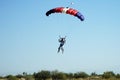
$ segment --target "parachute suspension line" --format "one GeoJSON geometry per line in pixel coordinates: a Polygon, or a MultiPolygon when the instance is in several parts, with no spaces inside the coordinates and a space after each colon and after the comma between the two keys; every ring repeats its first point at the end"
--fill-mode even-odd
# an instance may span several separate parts
{"type": "Polygon", "coordinates": [[[75,3],[71,2],[67,7],[68,8],[75,3]]]}

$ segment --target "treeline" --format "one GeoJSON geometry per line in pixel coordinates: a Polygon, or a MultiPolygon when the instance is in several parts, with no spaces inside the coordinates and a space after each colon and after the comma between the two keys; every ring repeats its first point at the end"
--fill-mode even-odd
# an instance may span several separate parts
{"type": "Polygon", "coordinates": [[[88,74],[85,72],[81,72],[69,73],[61,72],[57,70],[51,71],[46,70],[42,70],[40,71],[36,73],[36,72],[32,74],[28,74],[25,72],[21,73],[23,74],[13,75],[8,75],[4,77],[2,77],[1,75],[0,80],[77,80],[81,79],[86,80],[94,80],[92,79],[99,80],[104,79],[105,80],[109,79],[114,80],[120,80],[120,74],[116,74],[112,71],[107,71],[102,74],[97,74],[94,72],[90,74],[88,74]]]}

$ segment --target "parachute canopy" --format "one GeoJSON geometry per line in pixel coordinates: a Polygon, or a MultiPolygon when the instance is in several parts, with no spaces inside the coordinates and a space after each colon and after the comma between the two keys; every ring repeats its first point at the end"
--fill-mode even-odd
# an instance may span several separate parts
{"type": "Polygon", "coordinates": [[[76,10],[72,8],[64,7],[56,7],[58,8],[54,8],[46,12],[46,16],[48,16],[53,13],[64,13],[72,15],[78,18],[82,21],[84,21],[84,17],[81,13],[76,10]]]}

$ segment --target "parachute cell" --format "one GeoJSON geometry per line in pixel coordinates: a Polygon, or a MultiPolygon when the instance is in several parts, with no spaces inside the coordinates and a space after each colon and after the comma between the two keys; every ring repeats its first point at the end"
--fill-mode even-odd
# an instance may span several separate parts
{"type": "Polygon", "coordinates": [[[64,7],[59,7],[52,9],[46,12],[46,16],[48,16],[53,13],[64,13],[72,15],[77,17],[82,21],[84,21],[84,17],[81,13],[76,10],[72,8],[64,7]]]}

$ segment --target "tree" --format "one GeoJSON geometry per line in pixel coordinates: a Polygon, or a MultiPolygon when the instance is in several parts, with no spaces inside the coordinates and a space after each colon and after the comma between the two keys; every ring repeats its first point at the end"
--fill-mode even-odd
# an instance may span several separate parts
{"type": "Polygon", "coordinates": [[[77,78],[87,78],[89,75],[87,73],[83,72],[78,72],[74,74],[74,77],[77,78]]]}
{"type": "Polygon", "coordinates": [[[58,77],[57,73],[58,74],[59,73],[58,70],[54,70],[56,71],[52,71],[51,74],[52,80],[56,80],[58,77]]]}
{"type": "Polygon", "coordinates": [[[102,76],[102,77],[107,79],[113,77],[115,77],[115,74],[111,71],[106,71],[108,72],[104,72],[102,76]]]}
{"type": "Polygon", "coordinates": [[[20,74],[19,74],[15,76],[18,78],[22,78],[24,76],[20,74]]]}
{"type": "Polygon", "coordinates": [[[43,80],[41,79],[45,80],[46,80],[46,79],[51,77],[50,71],[48,71],[42,70],[42,71],[34,74],[35,80],[43,80]]]}
{"type": "Polygon", "coordinates": [[[66,74],[62,72],[58,72],[57,70],[53,71],[52,70],[51,75],[53,80],[59,80],[57,79],[65,80],[67,78],[66,74]]]}
{"type": "Polygon", "coordinates": [[[0,75],[0,79],[3,79],[2,75],[1,77],[0,75]]]}
{"type": "Polygon", "coordinates": [[[67,75],[67,78],[71,79],[70,80],[74,78],[74,74],[73,73],[69,73],[65,75],[67,75]]]}
{"type": "Polygon", "coordinates": [[[116,74],[116,78],[120,78],[120,74],[116,74]]]}
{"type": "Polygon", "coordinates": [[[91,76],[97,76],[97,75],[94,71],[93,73],[92,71],[91,76]]]}
{"type": "Polygon", "coordinates": [[[27,72],[23,72],[23,76],[27,76],[27,72]]]}

